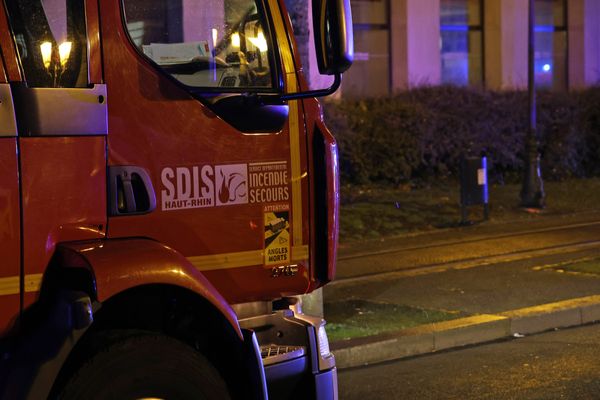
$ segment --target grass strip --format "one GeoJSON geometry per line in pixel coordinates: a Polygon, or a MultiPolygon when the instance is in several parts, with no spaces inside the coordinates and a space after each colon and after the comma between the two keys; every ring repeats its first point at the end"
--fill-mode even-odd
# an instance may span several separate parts
{"type": "Polygon", "coordinates": [[[325,303],[325,316],[327,320],[326,330],[330,341],[334,341],[376,335],[400,330],[421,325],[465,317],[465,313],[426,309],[403,305],[373,302],[359,299],[348,300],[325,303]]]}
{"type": "MultiPolygon", "coordinates": [[[[460,189],[458,182],[446,180],[415,188],[409,184],[393,187],[381,185],[359,186],[342,186],[341,197],[340,240],[345,243],[371,239],[378,239],[410,233],[457,227],[460,223],[459,193],[460,189]]],[[[539,214],[526,213],[519,205],[520,184],[490,185],[490,206],[491,210],[489,223],[500,223],[510,221],[542,218],[546,215],[562,215],[598,209],[600,202],[600,178],[572,179],[560,182],[546,182],[547,207],[539,214]]],[[[474,206],[470,210],[470,219],[476,222],[482,220],[482,207],[474,206]]]]}

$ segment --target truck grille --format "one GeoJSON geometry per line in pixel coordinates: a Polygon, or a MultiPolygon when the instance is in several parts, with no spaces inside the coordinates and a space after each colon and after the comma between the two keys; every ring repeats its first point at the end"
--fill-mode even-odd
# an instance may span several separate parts
{"type": "Polygon", "coordinates": [[[282,345],[271,344],[267,345],[260,346],[261,352],[261,356],[263,360],[263,365],[270,365],[287,361],[301,357],[305,355],[305,348],[301,346],[290,346],[282,345]]]}

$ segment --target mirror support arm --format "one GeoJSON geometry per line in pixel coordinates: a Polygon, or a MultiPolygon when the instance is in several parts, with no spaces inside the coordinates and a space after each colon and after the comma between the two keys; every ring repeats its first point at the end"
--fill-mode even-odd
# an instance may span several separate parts
{"type": "Polygon", "coordinates": [[[341,84],[342,78],[341,73],[334,74],[334,81],[330,87],[325,89],[314,90],[294,93],[288,93],[280,96],[280,99],[285,101],[302,99],[318,97],[322,97],[330,95],[337,91],[341,84]]]}

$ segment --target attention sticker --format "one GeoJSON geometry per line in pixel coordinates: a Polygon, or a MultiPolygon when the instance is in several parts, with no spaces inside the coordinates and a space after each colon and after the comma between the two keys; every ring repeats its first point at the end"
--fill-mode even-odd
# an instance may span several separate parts
{"type": "Polygon", "coordinates": [[[269,205],[264,208],[265,260],[265,265],[277,265],[288,264],[290,260],[290,244],[289,221],[289,206],[285,203],[280,205],[269,205]]]}

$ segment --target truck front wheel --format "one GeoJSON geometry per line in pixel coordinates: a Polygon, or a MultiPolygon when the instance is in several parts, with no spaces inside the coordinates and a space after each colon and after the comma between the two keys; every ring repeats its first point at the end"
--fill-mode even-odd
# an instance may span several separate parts
{"type": "Polygon", "coordinates": [[[76,370],[68,380],[58,397],[62,400],[88,399],[92,400],[109,399],[120,399],[131,400],[152,398],[153,399],[202,399],[209,400],[230,398],[226,385],[216,369],[197,351],[188,345],[174,338],[158,333],[147,332],[138,334],[113,338],[106,346],[102,346],[76,370]]]}

